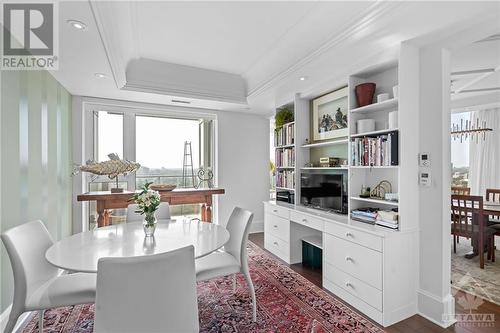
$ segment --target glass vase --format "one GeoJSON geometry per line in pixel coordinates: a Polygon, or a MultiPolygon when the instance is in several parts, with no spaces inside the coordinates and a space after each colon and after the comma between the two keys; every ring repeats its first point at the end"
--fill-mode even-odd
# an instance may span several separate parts
{"type": "Polygon", "coordinates": [[[146,237],[148,237],[153,236],[156,228],[157,221],[156,217],[154,213],[146,213],[144,217],[143,226],[144,232],[146,237]]]}

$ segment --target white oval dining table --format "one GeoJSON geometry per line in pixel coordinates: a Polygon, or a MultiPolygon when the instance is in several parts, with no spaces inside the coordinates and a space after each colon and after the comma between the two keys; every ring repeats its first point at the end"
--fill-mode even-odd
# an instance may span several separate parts
{"type": "Polygon", "coordinates": [[[98,259],[105,257],[129,257],[158,254],[167,252],[190,245],[194,245],[195,258],[200,258],[217,250],[227,243],[230,236],[228,231],[223,227],[216,224],[198,221],[168,220],[158,220],[154,237],[145,237],[141,222],[125,223],[99,228],[95,230],[79,233],[63,239],[52,245],[46,252],[46,259],[54,266],[69,271],[93,273],[97,272],[98,259]]]}

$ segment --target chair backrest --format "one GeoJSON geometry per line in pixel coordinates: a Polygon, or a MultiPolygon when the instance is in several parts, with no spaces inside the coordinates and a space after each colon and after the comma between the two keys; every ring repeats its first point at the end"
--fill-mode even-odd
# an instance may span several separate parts
{"type": "Polygon", "coordinates": [[[224,245],[224,250],[234,256],[240,263],[240,265],[246,263],[247,257],[247,252],[246,250],[248,235],[252,219],[253,219],[253,213],[247,210],[237,207],[235,207],[232,212],[226,225],[226,229],[229,231],[230,237],[229,241],[224,245]]]}
{"type": "Polygon", "coordinates": [[[11,262],[14,278],[14,290],[13,311],[17,311],[23,308],[26,301],[27,295],[31,293],[31,289],[37,288],[42,284],[60,273],[60,270],[49,263],[45,257],[45,253],[49,247],[53,245],[53,239],[44,225],[41,221],[37,220],[23,224],[5,231],[1,236],[2,241],[4,244],[11,262]]]}
{"type": "Polygon", "coordinates": [[[199,330],[194,258],[194,247],[191,245],[177,250],[162,254],[146,256],[123,258],[101,258],[98,263],[94,328],[94,332],[110,332],[198,332],[199,330]]]}
{"type": "Polygon", "coordinates": [[[486,189],[486,201],[495,202],[500,202],[500,189],[486,189]]]}
{"type": "Polygon", "coordinates": [[[453,225],[452,233],[467,237],[472,237],[474,232],[483,232],[484,228],[483,203],[483,197],[479,196],[457,195],[451,195],[451,217],[453,225]],[[478,228],[473,226],[480,226],[478,228]]]}
{"type": "Polygon", "coordinates": [[[451,194],[460,195],[470,195],[470,187],[452,186],[451,189],[451,194]]]}
{"type": "MultiPolygon", "coordinates": [[[[127,208],[127,222],[136,222],[143,221],[144,217],[144,216],[135,212],[138,208],[138,204],[129,204],[127,208]]],[[[166,219],[170,219],[171,217],[170,212],[169,203],[165,202],[161,202],[156,213],[156,218],[161,220],[166,219]]]]}

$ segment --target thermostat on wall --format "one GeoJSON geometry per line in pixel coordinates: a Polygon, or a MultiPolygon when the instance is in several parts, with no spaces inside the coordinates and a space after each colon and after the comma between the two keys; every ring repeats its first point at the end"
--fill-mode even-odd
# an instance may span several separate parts
{"type": "Polygon", "coordinates": [[[419,156],[419,166],[422,167],[430,167],[430,154],[428,153],[420,153],[419,156]]]}

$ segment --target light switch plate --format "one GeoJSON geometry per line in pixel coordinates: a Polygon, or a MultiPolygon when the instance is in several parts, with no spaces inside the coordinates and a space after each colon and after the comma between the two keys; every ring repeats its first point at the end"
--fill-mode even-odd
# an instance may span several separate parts
{"type": "Polygon", "coordinates": [[[419,175],[419,181],[420,185],[426,187],[430,187],[432,182],[431,173],[426,171],[422,171],[419,175]]]}

